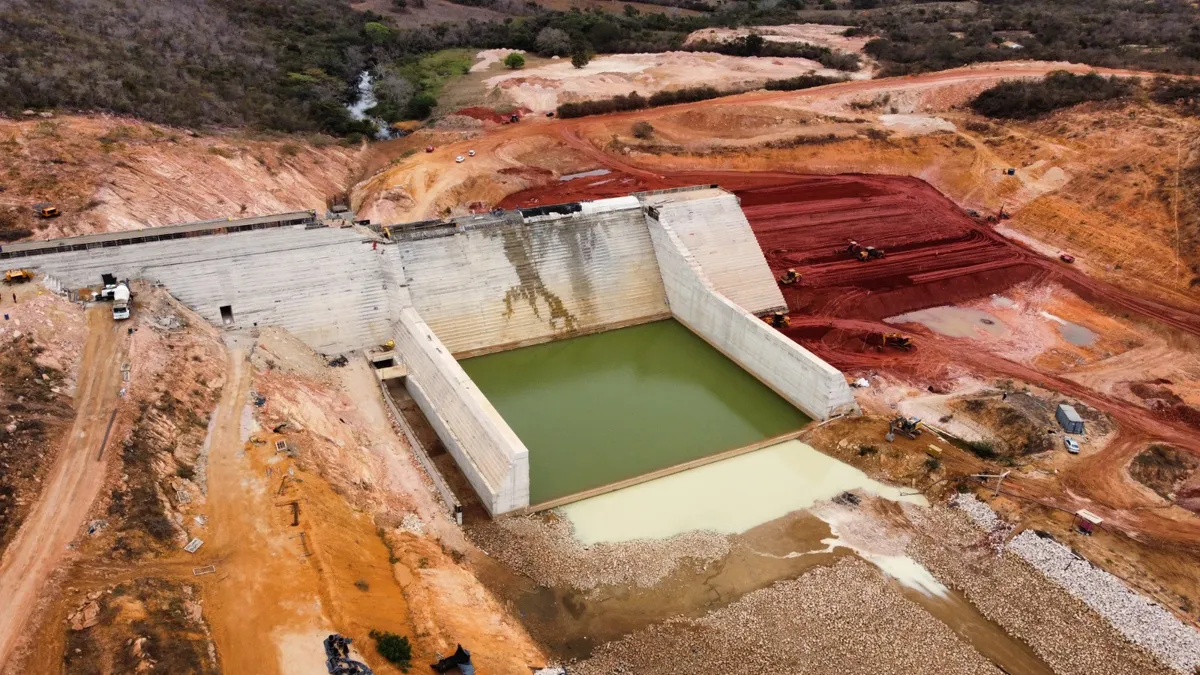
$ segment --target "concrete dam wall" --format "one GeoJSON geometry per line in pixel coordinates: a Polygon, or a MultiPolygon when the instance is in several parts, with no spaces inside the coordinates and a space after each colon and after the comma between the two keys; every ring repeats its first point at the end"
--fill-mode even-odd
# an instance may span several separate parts
{"type": "Polygon", "coordinates": [[[307,228],[302,225],[207,236],[163,240],[45,254],[12,261],[36,269],[70,289],[98,285],[103,273],[162,284],[180,301],[217,326],[226,325],[221,310],[226,307],[234,326],[245,328],[258,325],[283,327],[315,350],[329,355],[379,344],[390,338],[392,326],[407,301],[401,282],[399,256],[395,247],[380,247],[373,252],[370,237],[351,228],[307,228]]]}
{"type": "MultiPolygon", "coordinates": [[[[705,224],[705,212],[684,201],[668,198],[647,209],[647,224],[652,237],[670,308],[674,317],[806,414],[819,420],[851,411],[856,404],[843,375],[820,358],[783,336],[727,297],[707,276],[710,268],[734,282],[740,282],[748,276],[727,276],[726,267],[711,252],[693,253],[680,233],[695,232],[705,224]]],[[[764,283],[742,282],[734,290],[744,297],[761,298],[764,303],[773,301],[764,283]]],[[[781,295],[768,270],[766,279],[775,295],[781,295]]],[[[726,226],[735,234],[741,226],[734,221],[726,221],[726,226]]],[[[707,242],[714,239],[715,232],[710,228],[707,242]]]]}
{"type": "Polygon", "coordinates": [[[663,318],[669,314],[654,252],[639,204],[635,200],[632,205],[612,210],[528,217],[517,223],[485,217],[463,221],[463,227],[442,230],[426,236],[397,233],[400,256],[414,307],[455,357],[464,357],[663,318]]]}
{"type": "Polygon", "coordinates": [[[76,289],[99,284],[102,273],[159,284],[216,326],[243,329],[269,325],[285,328],[319,353],[332,354],[370,348],[392,338],[407,373],[406,386],[492,515],[528,508],[530,451],[461,367],[457,359],[673,317],[807,415],[820,420],[853,409],[853,398],[840,373],[753,316],[784,307],[783,298],[735,196],[719,189],[701,188],[402,225],[389,228],[325,227],[307,213],[215,223],[200,223],[7,246],[0,256],[41,273],[49,286],[76,289]]]}

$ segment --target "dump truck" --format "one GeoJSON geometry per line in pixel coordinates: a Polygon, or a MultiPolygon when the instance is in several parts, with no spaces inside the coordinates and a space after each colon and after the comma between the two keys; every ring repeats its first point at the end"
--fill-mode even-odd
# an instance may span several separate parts
{"type": "Polygon", "coordinates": [[[12,269],[5,272],[4,282],[8,284],[23,283],[32,280],[34,276],[33,272],[25,269],[12,269]]]}
{"type": "Polygon", "coordinates": [[[54,218],[61,215],[60,209],[47,202],[43,202],[34,205],[34,211],[37,216],[43,218],[54,218]]]}
{"type": "Polygon", "coordinates": [[[124,320],[130,318],[130,308],[131,294],[127,282],[124,281],[117,283],[112,293],[113,304],[112,313],[114,320],[124,320]]]}

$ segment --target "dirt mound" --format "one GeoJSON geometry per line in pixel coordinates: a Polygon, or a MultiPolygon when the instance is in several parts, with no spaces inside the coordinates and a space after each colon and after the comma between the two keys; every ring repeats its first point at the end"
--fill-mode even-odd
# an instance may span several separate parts
{"type": "Polygon", "coordinates": [[[523,116],[531,111],[528,108],[522,107],[515,108],[508,112],[502,112],[480,106],[474,106],[455,111],[453,114],[472,118],[477,120],[499,124],[505,124],[510,122],[511,115],[515,114],[523,116]]]}
{"type": "Polygon", "coordinates": [[[157,226],[212,218],[251,216],[312,208],[324,210],[326,196],[345,191],[358,168],[361,151],[336,144],[330,139],[291,138],[264,140],[247,135],[221,134],[206,136],[131,119],[96,116],[59,118],[36,121],[0,121],[0,157],[7,173],[0,178],[0,209],[11,208],[17,219],[1,228],[32,231],[35,239],[157,226]],[[48,220],[36,218],[31,205],[48,201],[59,207],[63,216],[48,220]]]}
{"type": "Polygon", "coordinates": [[[1129,466],[1130,476],[1166,499],[1171,500],[1175,499],[1180,491],[1200,467],[1200,459],[1171,446],[1159,444],[1154,444],[1136,456],[1129,466]]]}

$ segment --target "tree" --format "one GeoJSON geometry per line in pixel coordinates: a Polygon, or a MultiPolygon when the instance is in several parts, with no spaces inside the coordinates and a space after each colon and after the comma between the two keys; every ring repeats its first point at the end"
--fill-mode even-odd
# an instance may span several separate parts
{"type": "Polygon", "coordinates": [[[537,53],[543,56],[563,56],[571,53],[571,40],[570,35],[561,29],[551,28],[544,28],[538,34],[535,41],[536,49],[537,53]]]}
{"type": "Polygon", "coordinates": [[[632,5],[626,4],[623,8],[623,12],[625,17],[629,18],[633,18],[639,15],[640,11],[636,7],[632,5]]]}
{"type": "Polygon", "coordinates": [[[383,24],[375,22],[369,22],[364,25],[363,29],[366,34],[368,39],[372,44],[381,45],[387,42],[392,37],[392,30],[383,24]]]}
{"type": "Polygon", "coordinates": [[[424,119],[428,117],[437,104],[436,98],[427,92],[421,92],[412,97],[409,103],[406,115],[409,119],[424,119]]]}
{"type": "Polygon", "coordinates": [[[744,43],[747,56],[756,56],[761,54],[766,42],[762,36],[756,33],[752,33],[744,38],[744,43]]]}
{"type": "Polygon", "coordinates": [[[615,45],[623,36],[621,29],[611,22],[607,21],[601,21],[593,26],[587,33],[588,39],[597,51],[604,53],[612,52],[615,45]]]}
{"type": "Polygon", "coordinates": [[[571,61],[573,66],[577,69],[581,69],[587,65],[594,55],[590,44],[582,40],[573,45],[571,51],[571,61]]]}
{"type": "Polygon", "coordinates": [[[411,666],[411,645],[407,637],[397,635],[390,632],[383,632],[372,630],[369,636],[376,641],[376,647],[379,654],[405,672],[411,666]]]}
{"type": "Polygon", "coordinates": [[[504,65],[510,69],[520,69],[524,67],[525,63],[524,57],[519,52],[511,52],[504,58],[504,65]]]}
{"type": "Polygon", "coordinates": [[[651,138],[654,133],[654,129],[652,125],[645,121],[637,121],[632,128],[632,133],[636,138],[645,140],[651,138]]]}

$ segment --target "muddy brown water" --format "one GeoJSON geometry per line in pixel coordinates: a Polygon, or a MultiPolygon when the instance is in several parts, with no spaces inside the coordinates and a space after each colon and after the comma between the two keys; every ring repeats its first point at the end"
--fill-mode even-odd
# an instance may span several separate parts
{"type": "Polygon", "coordinates": [[[746,594],[768,586],[781,579],[796,578],[815,566],[826,565],[852,553],[845,549],[799,556],[788,556],[793,551],[822,550],[821,539],[831,536],[829,526],[809,513],[797,512],[732,538],[732,551],[725,557],[702,566],[684,563],[651,589],[630,585],[602,586],[592,591],[540,586],[488,557],[475,560],[478,577],[489,589],[507,601],[531,635],[552,657],[563,660],[588,658],[594,648],[675,616],[699,617],[730,604],[746,594]]]}

